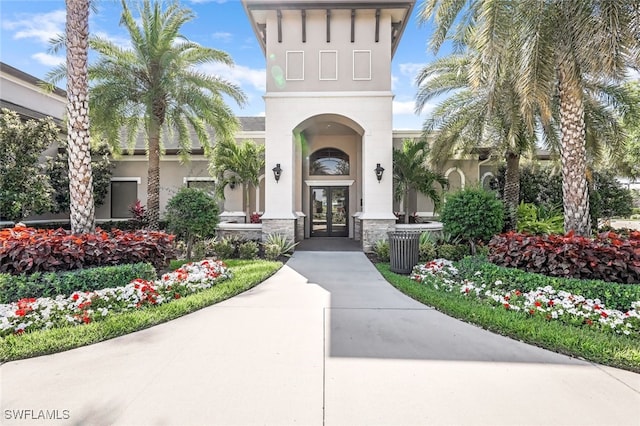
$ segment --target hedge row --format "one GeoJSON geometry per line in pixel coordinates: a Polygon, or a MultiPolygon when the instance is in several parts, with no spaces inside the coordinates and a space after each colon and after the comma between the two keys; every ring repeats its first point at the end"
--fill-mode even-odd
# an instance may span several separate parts
{"type": "Polygon", "coordinates": [[[58,273],[51,272],[15,275],[0,273],[0,303],[4,304],[14,302],[23,298],[52,297],[59,295],[68,295],[76,291],[84,292],[113,287],[122,287],[138,278],[151,281],[157,279],[156,269],[150,263],[137,263],[112,266],[90,268],[58,273]]]}
{"type": "Polygon", "coordinates": [[[586,279],[594,279],[622,283],[640,283],[640,232],[634,230],[626,238],[612,232],[604,232],[593,238],[576,236],[571,232],[566,235],[551,235],[535,236],[510,232],[496,236],[489,243],[489,260],[499,266],[511,267],[551,276],[586,279]]]}
{"type": "Polygon", "coordinates": [[[0,230],[0,272],[14,274],[71,270],[91,267],[144,262],[148,262],[158,269],[164,267],[173,256],[173,236],[162,232],[140,230],[129,232],[114,229],[110,232],[103,231],[99,228],[93,233],[74,235],[64,229],[50,230],[40,230],[23,226],[0,230]]]}
{"type": "Polygon", "coordinates": [[[573,294],[580,295],[588,299],[599,299],[607,308],[627,311],[633,302],[640,300],[640,285],[630,285],[598,280],[585,280],[570,278],[551,277],[539,274],[526,272],[518,269],[501,267],[488,262],[484,259],[477,257],[467,257],[456,264],[461,278],[470,280],[478,284],[492,284],[499,280],[510,290],[515,289],[526,292],[535,290],[540,287],[550,286],[556,290],[563,290],[573,294]],[[481,274],[476,274],[477,270],[481,274]]]}

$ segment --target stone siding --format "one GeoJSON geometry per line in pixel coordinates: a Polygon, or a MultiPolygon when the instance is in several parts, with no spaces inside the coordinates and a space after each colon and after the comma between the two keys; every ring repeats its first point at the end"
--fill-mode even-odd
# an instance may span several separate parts
{"type": "Polygon", "coordinates": [[[265,241],[269,234],[278,234],[286,236],[290,241],[295,241],[296,225],[296,219],[262,219],[262,241],[265,241]]]}
{"type": "Polygon", "coordinates": [[[388,232],[393,230],[395,226],[395,220],[391,219],[364,219],[361,221],[362,233],[362,247],[364,252],[372,252],[377,240],[388,240],[388,232]]]}
{"type": "Polygon", "coordinates": [[[240,229],[217,229],[216,236],[220,239],[232,236],[236,236],[244,240],[262,241],[262,229],[248,229],[244,230],[240,229]]]}

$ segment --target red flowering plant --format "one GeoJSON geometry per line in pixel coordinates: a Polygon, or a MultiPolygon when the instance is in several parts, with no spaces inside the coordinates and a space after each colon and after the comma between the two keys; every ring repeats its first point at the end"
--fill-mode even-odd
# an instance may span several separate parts
{"type": "Polygon", "coordinates": [[[599,299],[590,299],[565,291],[555,289],[550,286],[540,287],[532,291],[524,292],[518,289],[511,288],[500,280],[493,282],[483,282],[480,271],[474,273],[481,285],[472,280],[459,278],[457,270],[449,260],[437,259],[414,267],[411,278],[416,281],[442,291],[457,293],[465,297],[476,297],[498,308],[518,312],[523,312],[532,316],[540,316],[548,320],[559,321],[568,325],[594,327],[604,331],[640,337],[640,301],[632,302],[630,307],[625,311],[614,309],[607,309],[599,299]]]}
{"type": "Polygon", "coordinates": [[[185,264],[180,269],[163,275],[159,280],[153,281],[137,279],[122,287],[102,289],[90,292],[75,292],[68,296],[60,295],[56,297],[26,298],[10,304],[0,304],[0,336],[19,334],[30,331],[84,324],[99,320],[113,314],[163,304],[211,287],[224,280],[231,277],[231,272],[222,261],[204,260],[199,262],[185,264]]]}
{"type": "Polygon", "coordinates": [[[254,212],[254,213],[251,214],[250,219],[250,223],[254,224],[258,224],[261,223],[261,218],[262,214],[254,212]]]}

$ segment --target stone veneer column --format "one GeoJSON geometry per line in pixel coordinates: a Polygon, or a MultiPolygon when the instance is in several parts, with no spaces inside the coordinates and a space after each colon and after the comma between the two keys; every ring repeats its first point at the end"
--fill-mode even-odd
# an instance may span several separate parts
{"type": "Polygon", "coordinates": [[[294,241],[298,242],[304,240],[305,236],[305,220],[306,216],[304,213],[300,212],[296,212],[297,217],[296,222],[296,229],[295,234],[296,240],[294,241]]]}
{"type": "Polygon", "coordinates": [[[386,234],[395,228],[395,219],[361,219],[362,235],[362,247],[364,252],[372,252],[376,242],[379,240],[387,240],[389,236],[386,234]]]}
{"type": "Polygon", "coordinates": [[[296,219],[262,219],[262,241],[265,241],[268,235],[273,234],[277,234],[284,235],[287,239],[291,241],[295,241],[296,225],[296,219]]]}

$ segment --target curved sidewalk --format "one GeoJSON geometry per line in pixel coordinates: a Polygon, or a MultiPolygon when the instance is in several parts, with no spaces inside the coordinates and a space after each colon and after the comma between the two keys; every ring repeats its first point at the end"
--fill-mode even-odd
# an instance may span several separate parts
{"type": "Polygon", "coordinates": [[[162,325],[105,342],[59,354],[0,365],[0,424],[154,425],[426,425],[454,424],[465,425],[608,425],[640,425],[640,375],[577,360],[533,347],[452,319],[399,293],[383,279],[361,252],[298,252],[278,273],[256,288],[219,304],[162,325]],[[15,420],[20,415],[69,417],[61,420],[15,420]]]}

